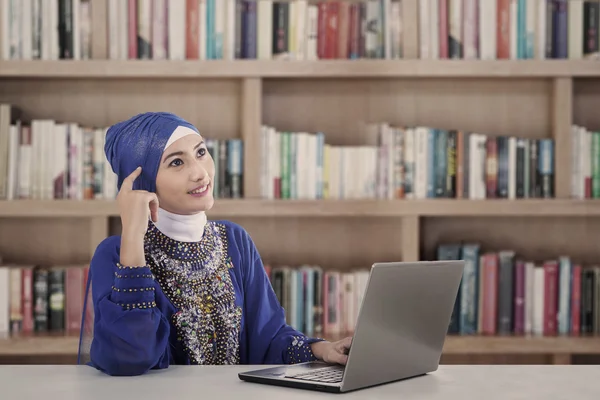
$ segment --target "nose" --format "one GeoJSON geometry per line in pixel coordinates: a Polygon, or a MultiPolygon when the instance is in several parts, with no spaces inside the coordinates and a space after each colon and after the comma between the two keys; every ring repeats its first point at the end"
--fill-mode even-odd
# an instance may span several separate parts
{"type": "Polygon", "coordinates": [[[192,164],[190,173],[190,177],[192,181],[199,182],[205,180],[209,178],[207,170],[203,164],[199,159],[192,164]]]}

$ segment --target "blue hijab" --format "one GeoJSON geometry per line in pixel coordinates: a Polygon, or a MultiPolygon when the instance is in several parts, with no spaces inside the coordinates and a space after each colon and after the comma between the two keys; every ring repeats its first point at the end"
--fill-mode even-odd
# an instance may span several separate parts
{"type": "Polygon", "coordinates": [[[156,179],[162,155],[169,138],[178,126],[185,126],[197,132],[199,131],[192,124],[174,114],[166,112],[144,112],[124,121],[119,122],[109,128],[106,135],[105,144],[105,153],[113,171],[118,177],[118,189],[120,189],[124,179],[134,171],[138,166],[142,166],[142,174],[135,180],[133,190],[145,190],[151,192],[156,192],[156,179]]]}

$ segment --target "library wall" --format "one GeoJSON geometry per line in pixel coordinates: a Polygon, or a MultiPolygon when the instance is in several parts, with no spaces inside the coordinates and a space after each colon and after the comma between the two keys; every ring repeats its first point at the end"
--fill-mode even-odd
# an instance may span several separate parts
{"type": "Polygon", "coordinates": [[[378,138],[365,135],[366,124],[387,122],[399,126],[424,126],[443,129],[458,129],[493,135],[513,135],[531,138],[551,137],[552,81],[545,79],[432,79],[387,79],[334,79],[324,79],[264,80],[263,123],[273,126],[280,131],[289,130],[297,132],[324,132],[326,141],[335,145],[375,144],[378,138]]]}
{"type": "Polygon", "coordinates": [[[497,252],[503,250],[514,250],[518,258],[530,261],[541,262],[552,259],[557,259],[562,256],[569,256],[573,262],[592,265],[600,263],[600,249],[597,244],[597,239],[600,235],[600,222],[599,218],[550,216],[536,217],[508,217],[500,215],[491,217],[464,218],[458,217],[422,218],[421,233],[420,239],[422,259],[427,260],[437,259],[437,247],[444,244],[467,243],[478,243],[481,247],[481,252],[488,251],[497,252]]]}
{"type": "Polygon", "coordinates": [[[199,130],[212,138],[237,138],[241,136],[241,80],[201,79],[172,79],[159,77],[150,79],[139,78],[110,80],[100,79],[38,79],[30,80],[20,79],[0,80],[0,101],[12,104],[23,109],[25,120],[49,118],[60,122],[74,122],[82,125],[103,128],[121,120],[129,118],[138,113],[149,111],[163,111],[174,112],[197,126],[199,130]]]}
{"type": "Polygon", "coordinates": [[[9,218],[0,218],[0,257],[4,263],[32,265],[78,264],[89,263],[90,258],[91,234],[91,227],[92,219],[86,218],[9,218]]]}
{"type": "MultiPolygon", "coordinates": [[[[297,267],[306,264],[320,266],[325,269],[334,269],[342,271],[350,271],[354,269],[368,269],[375,262],[402,260],[402,218],[342,217],[320,217],[316,215],[311,217],[230,217],[226,219],[242,226],[250,235],[258,250],[265,265],[297,267]],[[377,237],[377,241],[369,240],[373,235],[377,237]]],[[[120,218],[112,217],[110,225],[110,234],[118,235],[121,231],[120,218]]],[[[209,213],[211,220],[222,219],[218,214],[209,213]]]]}
{"type": "Polygon", "coordinates": [[[587,128],[587,129],[596,131],[600,130],[600,79],[596,78],[581,78],[573,80],[573,123],[587,128]]]}

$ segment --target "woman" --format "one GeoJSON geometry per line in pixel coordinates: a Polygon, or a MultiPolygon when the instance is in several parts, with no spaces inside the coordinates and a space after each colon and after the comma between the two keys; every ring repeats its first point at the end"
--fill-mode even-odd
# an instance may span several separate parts
{"type": "Polygon", "coordinates": [[[332,343],[319,339],[306,337],[286,324],[284,313],[273,291],[256,248],[247,232],[237,224],[225,221],[207,221],[205,212],[213,206],[214,163],[201,136],[194,126],[172,113],[144,113],[110,127],[106,136],[105,153],[113,171],[117,174],[119,192],[117,198],[122,224],[122,235],[106,238],[97,248],[91,261],[88,285],[94,312],[91,330],[85,314],[80,349],[80,360],[110,375],[140,375],[152,369],[163,369],[172,364],[289,364],[319,359],[327,362],[345,364],[351,338],[332,343]],[[91,339],[88,355],[85,348],[91,339]]]}

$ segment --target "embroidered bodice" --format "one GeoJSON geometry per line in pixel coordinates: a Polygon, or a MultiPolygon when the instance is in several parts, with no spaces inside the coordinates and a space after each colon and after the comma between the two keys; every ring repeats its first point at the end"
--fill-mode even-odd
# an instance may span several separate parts
{"type": "Polygon", "coordinates": [[[148,266],[168,299],[179,310],[173,314],[171,322],[177,331],[178,340],[181,341],[193,364],[239,364],[239,335],[241,327],[241,308],[235,305],[235,294],[229,270],[233,265],[228,255],[226,231],[224,225],[214,222],[207,222],[202,239],[198,242],[179,242],[165,235],[150,222],[145,239],[145,250],[148,266]]]}

